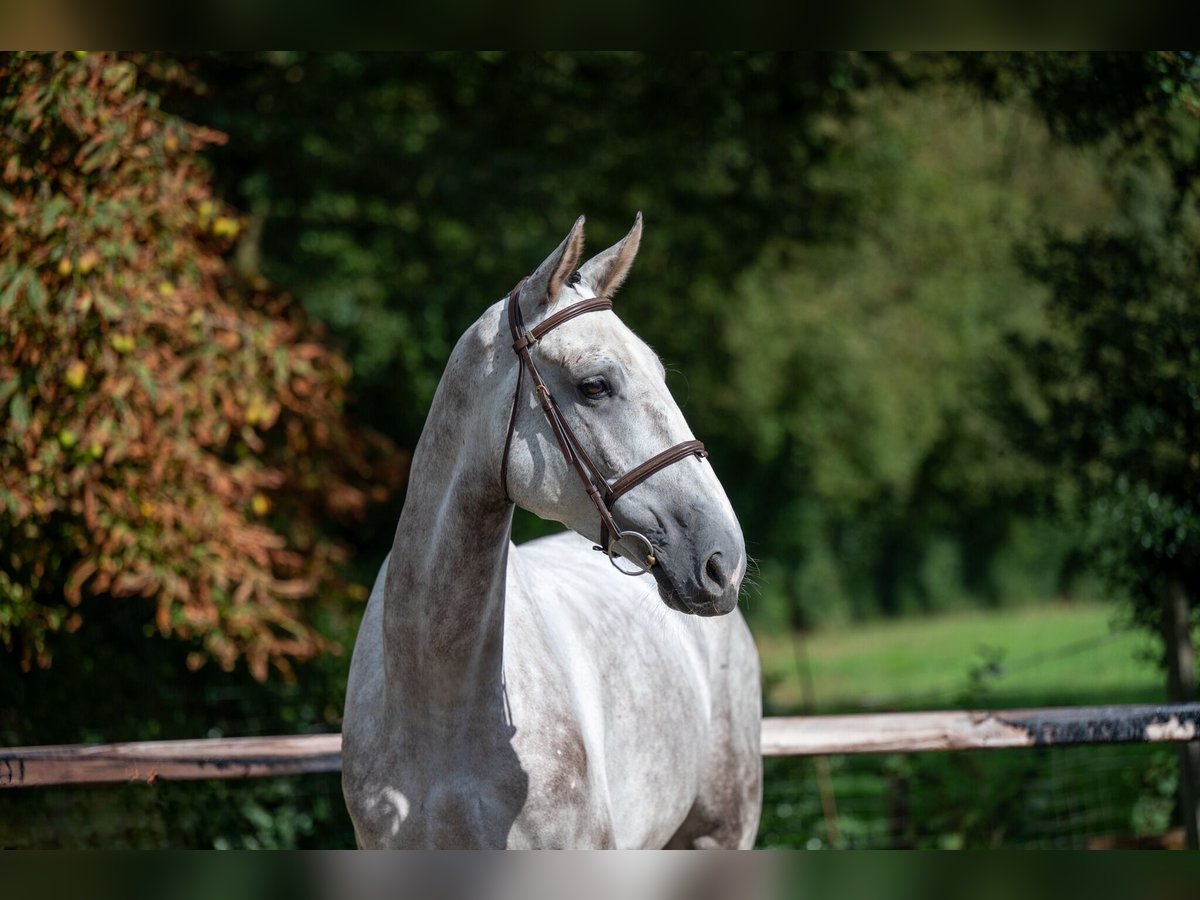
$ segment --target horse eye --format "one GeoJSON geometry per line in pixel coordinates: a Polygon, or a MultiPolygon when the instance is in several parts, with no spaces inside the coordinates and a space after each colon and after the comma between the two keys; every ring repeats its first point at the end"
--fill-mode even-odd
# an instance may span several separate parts
{"type": "Polygon", "coordinates": [[[598,399],[607,396],[611,393],[610,387],[605,379],[601,377],[593,377],[584,380],[579,385],[579,389],[583,396],[589,399],[598,399]]]}

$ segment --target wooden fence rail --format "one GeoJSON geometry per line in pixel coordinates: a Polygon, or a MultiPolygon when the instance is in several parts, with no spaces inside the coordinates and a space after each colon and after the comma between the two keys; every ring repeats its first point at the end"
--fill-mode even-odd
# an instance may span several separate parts
{"type": "MultiPolygon", "coordinates": [[[[1106,743],[1186,742],[1200,738],[1200,703],[1168,706],[1120,706],[1051,708],[1005,711],[959,711],[767,718],[763,721],[762,750],[764,756],[797,756],[975,750],[1106,743]]],[[[84,745],[64,745],[0,749],[0,789],[75,784],[153,782],[160,780],[239,779],[340,771],[341,735],[325,734],[305,736],[207,739],[84,745]]]]}

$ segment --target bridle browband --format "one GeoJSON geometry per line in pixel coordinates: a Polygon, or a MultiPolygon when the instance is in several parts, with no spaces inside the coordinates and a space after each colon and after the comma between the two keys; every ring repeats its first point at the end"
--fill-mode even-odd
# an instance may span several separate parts
{"type": "Polygon", "coordinates": [[[697,440],[681,442],[657,454],[610,483],[581,445],[539,373],[530,351],[547,333],[578,316],[592,312],[612,309],[612,300],[607,297],[598,297],[573,304],[548,317],[531,329],[525,329],[519,301],[520,292],[527,279],[523,279],[509,294],[507,304],[508,320],[513,339],[513,348],[520,362],[501,465],[502,484],[506,497],[511,504],[507,478],[511,443],[513,438],[524,373],[528,371],[533,382],[535,394],[565,459],[573,467],[599,514],[601,525],[601,545],[594,548],[607,553],[619,571],[633,575],[641,574],[656,564],[652,544],[645,536],[633,531],[623,531],[617,524],[611,512],[612,505],[624,494],[664,468],[690,457],[704,458],[708,455],[703,443],[697,440]],[[626,559],[639,570],[631,573],[615,564],[618,556],[626,559]]]}

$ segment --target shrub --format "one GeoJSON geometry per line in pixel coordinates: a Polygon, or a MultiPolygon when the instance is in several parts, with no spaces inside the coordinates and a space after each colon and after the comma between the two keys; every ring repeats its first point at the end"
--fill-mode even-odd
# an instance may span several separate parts
{"type": "Polygon", "coordinates": [[[337,565],[345,550],[325,535],[324,523],[352,520],[398,485],[403,473],[401,454],[381,437],[353,432],[345,419],[347,362],[329,350],[296,306],[256,277],[240,275],[226,257],[243,226],[236,213],[214,197],[202,151],[225,137],[161,111],[157,97],[166,83],[187,83],[182,69],[152,58],[76,53],[8,55],[0,60],[0,393],[0,638],[28,667],[50,663],[55,632],[74,632],[84,624],[87,598],[107,603],[134,596],[153,598],[157,631],[196,643],[187,664],[195,669],[211,658],[227,670],[243,659],[256,679],[331,646],[306,619],[307,600],[363,591],[340,581],[337,565]]]}

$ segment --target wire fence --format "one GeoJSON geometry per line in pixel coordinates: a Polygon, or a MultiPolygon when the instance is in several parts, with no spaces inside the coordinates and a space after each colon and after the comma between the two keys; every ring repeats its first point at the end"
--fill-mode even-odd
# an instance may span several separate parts
{"type": "MultiPolygon", "coordinates": [[[[1178,744],[1118,742],[1194,740],[1200,718],[1200,705],[1170,707],[1109,707],[979,713],[949,712],[769,719],[764,726],[765,774],[764,806],[758,844],[763,847],[906,848],[1178,846],[1183,839],[1176,810],[1178,744]],[[962,752],[962,747],[1019,747],[962,752]],[[924,752],[872,752],[881,748],[924,752]]],[[[183,847],[254,848],[353,847],[353,833],[341,798],[336,735],[310,737],[168,742],[82,747],[25,748],[0,752],[11,778],[0,795],[0,847],[183,847]],[[29,786],[90,778],[116,781],[109,786],[29,786]],[[300,763],[322,774],[282,775],[300,763]]]]}
{"type": "MultiPolygon", "coordinates": [[[[1182,847],[1183,837],[1176,809],[1176,758],[1170,748],[1145,746],[1091,746],[940,754],[782,758],[766,760],[760,847],[809,849],[1002,848],[1182,847]]],[[[352,848],[354,837],[336,773],[242,781],[158,782],[154,784],[56,787],[0,793],[0,848],[352,848]]]]}
{"type": "Polygon", "coordinates": [[[1036,848],[1079,849],[1091,847],[1182,846],[1183,833],[1176,807],[1177,770],[1175,750],[1164,746],[1100,745],[936,754],[791,758],[766,761],[763,818],[758,840],[761,847],[884,849],[1036,848]]]}
{"type": "MultiPolygon", "coordinates": [[[[1073,847],[1177,843],[1182,816],[1177,807],[1177,759],[1172,746],[1098,746],[933,753],[853,755],[826,752],[821,756],[765,759],[764,807],[758,843],[764,847],[1073,847]]],[[[256,847],[351,848],[354,838],[337,774],[313,774],[240,781],[218,780],[0,790],[0,848],[256,847]]],[[[159,654],[130,667],[120,655],[96,664],[125,677],[118,689],[80,701],[78,687],[90,671],[64,655],[53,672],[22,688],[25,680],[5,680],[10,699],[0,711],[6,741],[25,734],[66,741],[102,739],[110,729],[77,727],[75,723],[128,721],[119,736],[130,739],[291,733],[335,729],[338,694],[327,672],[288,688],[248,686],[233,676],[209,672],[202,689],[170,689],[179,662],[164,641],[159,654]],[[12,711],[40,706],[58,709],[58,716],[27,722],[12,711]]],[[[1069,656],[1083,659],[1114,637],[1106,635],[978,667],[982,702],[992,681],[1069,656]]],[[[938,694],[901,698],[904,708],[932,708],[962,700],[962,677],[938,694]]],[[[817,706],[802,646],[797,645],[795,677],[806,686],[808,712],[817,706]]],[[[113,646],[135,639],[147,644],[133,624],[131,635],[115,634],[113,646]]]]}
{"type": "Polygon", "coordinates": [[[0,849],[347,849],[355,847],[352,826],[343,801],[339,774],[321,774],[234,781],[219,780],[87,786],[63,786],[0,792],[0,849]]]}

